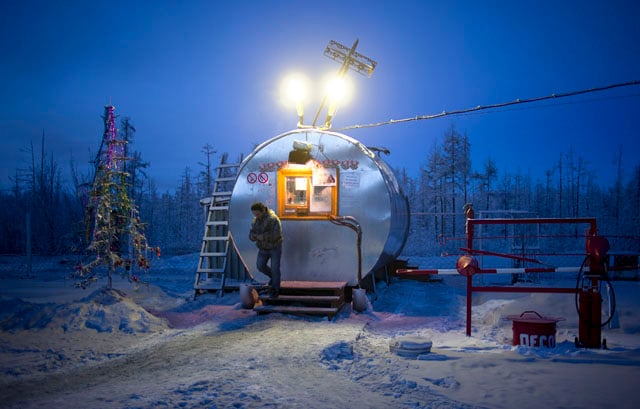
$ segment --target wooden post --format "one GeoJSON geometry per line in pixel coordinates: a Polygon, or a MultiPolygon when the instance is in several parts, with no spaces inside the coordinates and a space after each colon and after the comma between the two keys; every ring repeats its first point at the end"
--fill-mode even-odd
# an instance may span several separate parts
{"type": "Polygon", "coordinates": [[[467,302],[466,309],[466,335],[471,337],[471,332],[472,310],[472,295],[473,291],[472,286],[472,275],[467,275],[466,302],[467,302]]]}

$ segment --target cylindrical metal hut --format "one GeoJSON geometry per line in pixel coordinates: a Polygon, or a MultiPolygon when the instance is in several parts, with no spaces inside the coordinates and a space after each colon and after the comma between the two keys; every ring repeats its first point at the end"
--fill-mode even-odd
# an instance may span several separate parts
{"type": "Polygon", "coordinates": [[[282,280],[295,281],[343,281],[352,286],[358,285],[359,268],[362,278],[399,256],[406,241],[409,228],[409,212],[408,203],[390,167],[373,151],[351,137],[338,133],[313,129],[298,129],[279,135],[259,145],[241,164],[229,205],[229,228],[239,253],[253,276],[261,282],[264,277],[256,268],[257,247],[247,238],[252,220],[251,203],[262,201],[281,218],[284,238],[281,264],[282,280]],[[330,222],[332,217],[349,219],[356,222],[361,231],[361,263],[359,267],[357,235],[353,229],[330,222]]]}

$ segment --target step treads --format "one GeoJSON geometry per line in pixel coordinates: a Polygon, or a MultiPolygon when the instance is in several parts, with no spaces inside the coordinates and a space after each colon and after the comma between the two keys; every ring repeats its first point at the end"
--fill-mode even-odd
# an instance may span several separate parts
{"type": "Polygon", "coordinates": [[[325,315],[332,315],[338,312],[339,308],[335,307],[316,307],[302,306],[280,305],[264,305],[260,306],[254,307],[254,311],[261,313],[277,313],[302,314],[325,315]]]}
{"type": "Polygon", "coordinates": [[[267,295],[260,296],[260,299],[267,301],[280,301],[295,302],[324,303],[339,302],[342,298],[339,296],[309,295],[292,295],[280,294],[276,299],[272,299],[267,295]]]}

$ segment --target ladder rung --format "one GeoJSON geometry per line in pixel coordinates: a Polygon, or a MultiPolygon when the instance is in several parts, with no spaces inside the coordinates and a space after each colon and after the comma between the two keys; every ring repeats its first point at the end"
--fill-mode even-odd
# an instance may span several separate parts
{"type": "Polygon", "coordinates": [[[197,270],[198,275],[199,274],[208,273],[222,273],[226,270],[222,269],[217,269],[205,268],[201,268],[197,270]]]}
{"type": "Polygon", "coordinates": [[[226,256],[227,253],[225,252],[203,252],[199,255],[202,257],[221,257],[226,256]]]}
{"type": "Polygon", "coordinates": [[[231,196],[232,194],[232,192],[230,191],[225,191],[221,192],[214,192],[213,191],[212,196],[216,197],[223,196],[231,196]]]}
{"type": "Polygon", "coordinates": [[[221,290],[222,288],[222,283],[215,283],[203,282],[205,283],[200,283],[195,286],[194,289],[197,290],[221,290]]]}
{"type": "Polygon", "coordinates": [[[221,206],[211,205],[209,208],[210,211],[228,211],[229,207],[228,205],[225,206],[221,206]]]}
{"type": "Polygon", "coordinates": [[[240,165],[240,163],[225,163],[217,166],[217,168],[226,168],[239,167],[240,165]]]}
{"type": "Polygon", "coordinates": [[[232,177],[222,177],[216,178],[215,182],[217,183],[224,182],[235,181],[236,179],[236,177],[234,176],[232,177]]]}
{"type": "Polygon", "coordinates": [[[224,235],[226,236],[207,236],[203,237],[203,241],[223,241],[228,240],[228,235],[224,235]]]}
{"type": "Polygon", "coordinates": [[[220,226],[221,225],[228,225],[228,221],[208,221],[206,224],[206,225],[211,226],[216,225],[220,226]]]}

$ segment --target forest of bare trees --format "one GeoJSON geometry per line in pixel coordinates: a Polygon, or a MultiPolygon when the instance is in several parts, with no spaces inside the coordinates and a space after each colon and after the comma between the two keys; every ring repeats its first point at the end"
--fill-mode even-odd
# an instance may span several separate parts
{"type": "MultiPolygon", "coordinates": [[[[501,217],[525,214],[529,217],[597,217],[600,234],[607,236],[616,250],[640,252],[640,165],[636,165],[632,174],[622,173],[622,151],[618,160],[618,174],[613,186],[601,186],[596,183],[596,169],[573,151],[559,152],[556,163],[550,163],[543,175],[511,174],[499,170],[499,158],[486,158],[482,164],[471,163],[471,146],[468,135],[460,132],[452,125],[425,156],[419,175],[410,175],[403,169],[398,169],[399,179],[409,199],[412,214],[410,238],[405,249],[406,254],[438,254],[461,247],[456,239],[464,236],[464,205],[472,202],[477,216],[501,217]]],[[[0,191],[0,254],[24,254],[28,251],[41,255],[81,253],[86,249],[86,226],[84,222],[87,188],[93,175],[80,175],[74,162],[62,163],[48,151],[44,133],[42,139],[26,147],[24,153],[29,165],[24,169],[17,169],[10,185],[0,191]],[[68,165],[72,180],[63,180],[62,169],[68,165]],[[31,248],[28,249],[28,230],[32,236],[31,248]]],[[[214,147],[207,145],[203,147],[195,169],[185,167],[173,192],[158,192],[151,175],[152,169],[143,158],[143,153],[134,150],[135,128],[126,117],[119,128],[128,142],[129,195],[138,206],[141,218],[147,225],[145,234],[152,245],[161,247],[164,254],[178,254],[198,251],[202,242],[204,213],[199,200],[210,195],[218,161],[214,147]]],[[[568,234],[584,234],[575,230],[568,234]]]]}
{"type": "MultiPolygon", "coordinates": [[[[636,165],[631,175],[622,174],[622,151],[617,159],[618,173],[613,186],[601,186],[596,183],[597,170],[570,149],[566,152],[559,152],[557,163],[551,163],[543,175],[511,174],[499,171],[499,160],[489,157],[479,167],[471,163],[471,147],[467,134],[460,134],[453,124],[444,134],[441,144],[436,144],[427,155],[420,174],[414,179],[402,172],[401,179],[408,196],[412,213],[411,236],[405,252],[411,254],[423,254],[425,250],[437,253],[453,251],[461,247],[460,240],[465,237],[465,221],[463,206],[468,203],[474,204],[475,217],[547,217],[570,218],[593,217],[597,219],[599,234],[606,236],[615,251],[640,251],[640,165],[636,165]]],[[[578,231],[575,227],[556,227],[549,231],[549,235],[585,235],[582,230],[578,231]]]]}
{"type": "MultiPolygon", "coordinates": [[[[9,188],[0,191],[0,205],[3,210],[0,214],[0,254],[23,254],[30,251],[37,255],[70,254],[81,254],[86,251],[89,228],[85,216],[89,193],[94,173],[80,174],[74,159],[65,165],[70,167],[70,181],[63,181],[60,161],[48,152],[45,134],[36,147],[32,142],[23,154],[29,159],[26,168],[16,169],[9,188]]],[[[209,144],[202,149],[207,160],[197,165],[201,168],[195,175],[188,166],[183,170],[175,192],[158,193],[153,180],[148,173],[149,163],[144,161],[142,153],[133,149],[135,129],[128,118],[124,118],[120,125],[120,134],[127,143],[125,155],[127,159],[125,171],[129,174],[127,185],[128,195],[138,207],[141,219],[146,225],[146,235],[150,242],[163,248],[165,253],[180,253],[197,251],[203,232],[203,212],[198,201],[210,193],[214,169],[213,156],[215,152],[209,144]]]]}

